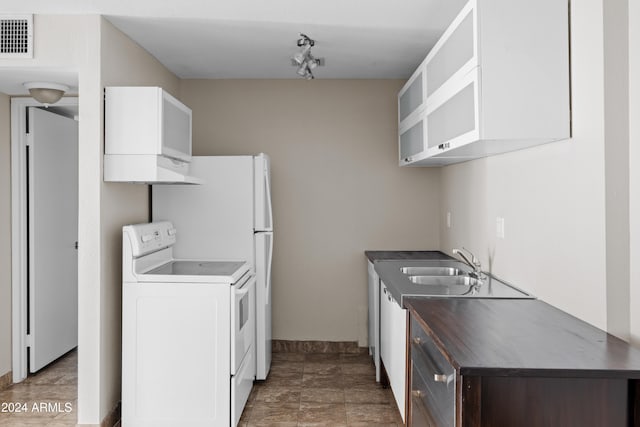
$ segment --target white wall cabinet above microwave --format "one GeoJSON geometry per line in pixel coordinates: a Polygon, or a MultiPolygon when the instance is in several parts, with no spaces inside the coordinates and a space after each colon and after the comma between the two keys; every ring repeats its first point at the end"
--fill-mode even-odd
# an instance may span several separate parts
{"type": "Polygon", "coordinates": [[[199,179],[188,175],[192,150],[192,113],[190,109],[160,87],[106,87],[105,92],[105,139],[104,180],[114,182],[135,182],[152,184],[167,183],[183,183],[187,184],[200,183],[199,179]]]}
{"type": "Polygon", "coordinates": [[[520,149],[570,137],[569,13],[567,0],[469,0],[398,95],[399,121],[399,153],[400,165],[423,166],[439,166],[520,149]],[[421,93],[417,87],[417,81],[421,82],[421,93]]]}

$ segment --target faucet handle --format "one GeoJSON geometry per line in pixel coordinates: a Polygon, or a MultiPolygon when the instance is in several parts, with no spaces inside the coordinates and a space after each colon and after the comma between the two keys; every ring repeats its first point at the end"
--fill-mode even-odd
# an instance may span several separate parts
{"type": "Polygon", "coordinates": [[[464,247],[461,248],[468,253],[471,257],[471,259],[472,263],[478,267],[480,267],[481,264],[478,258],[468,249],[464,247]]]}

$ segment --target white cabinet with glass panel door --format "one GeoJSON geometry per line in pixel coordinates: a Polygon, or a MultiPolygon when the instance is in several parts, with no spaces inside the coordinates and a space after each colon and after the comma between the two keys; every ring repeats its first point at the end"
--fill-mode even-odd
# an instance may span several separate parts
{"type": "MultiPolygon", "coordinates": [[[[419,166],[430,166],[448,164],[520,149],[570,137],[568,3],[564,1],[546,0],[531,2],[520,0],[469,0],[427,56],[420,69],[426,78],[422,130],[424,150],[421,155],[401,157],[400,164],[419,166]]],[[[406,128],[399,128],[400,140],[403,134],[406,128]]],[[[420,144],[411,139],[412,147],[420,144]]]]}
{"type": "Polygon", "coordinates": [[[424,143],[424,112],[426,97],[427,97],[425,63],[423,62],[413,74],[400,91],[398,95],[398,109],[399,151],[400,165],[413,162],[426,155],[426,146],[424,143]]]}

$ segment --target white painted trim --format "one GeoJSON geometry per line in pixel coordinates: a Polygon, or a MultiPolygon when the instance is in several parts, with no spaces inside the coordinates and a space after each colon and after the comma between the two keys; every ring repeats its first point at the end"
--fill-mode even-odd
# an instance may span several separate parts
{"type": "MultiPolygon", "coordinates": [[[[24,130],[26,126],[26,107],[37,106],[45,106],[31,98],[11,98],[11,105],[11,232],[12,264],[11,282],[12,286],[12,370],[14,383],[23,381],[27,375],[27,356],[26,352],[27,344],[26,334],[27,316],[26,308],[27,300],[27,214],[26,203],[28,195],[26,189],[26,161],[25,148],[27,144],[27,136],[24,130]]],[[[55,106],[78,106],[78,97],[63,97],[55,106]]]]}

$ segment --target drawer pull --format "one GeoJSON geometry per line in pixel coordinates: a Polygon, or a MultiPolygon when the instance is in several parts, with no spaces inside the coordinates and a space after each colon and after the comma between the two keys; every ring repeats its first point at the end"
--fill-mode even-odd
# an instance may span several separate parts
{"type": "Polygon", "coordinates": [[[439,374],[434,374],[434,380],[435,382],[448,383],[453,379],[453,375],[439,374]]]}
{"type": "Polygon", "coordinates": [[[450,374],[436,373],[440,370],[437,366],[437,364],[421,345],[423,343],[423,339],[417,336],[412,339],[412,349],[415,349],[417,353],[427,366],[430,372],[433,372],[433,381],[439,383],[448,384],[452,382],[455,378],[454,373],[450,374]]]}

